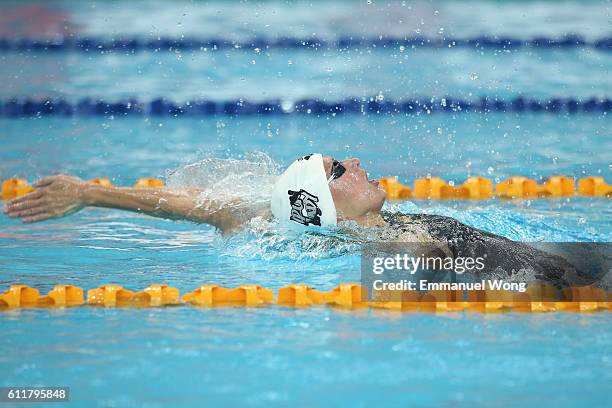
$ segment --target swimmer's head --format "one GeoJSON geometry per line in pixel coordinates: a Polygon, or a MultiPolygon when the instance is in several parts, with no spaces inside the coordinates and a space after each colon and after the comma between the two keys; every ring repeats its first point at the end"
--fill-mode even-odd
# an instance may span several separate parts
{"type": "Polygon", "coordinates": [[[368,174],[364,169],[360,167],[360,161],[356,158],[352,158],[339,161],[329,156],[323,156],[323,160],[326,176],[332,178],[328,185],[332,195],[339,219],[355,219],[363,216],[369,213],[374,213],[380,211],[384,203],[386,196],[386,192],[380,187],[377,180],[369,180],[368,174]]]}
{"type": "Polygon", "coordinates": [[[290,226],[299,227],[314,225],[319,226],[335,226],[338,219],[357,219],[369,213],[378,212],[383,205],[386,195],[384,191],[378,187],[378,182],[368,180],[367,173],[360,166],[359,159],[351,159],[339,161],[329,156],[323,156],[319,154],[312,154],[302,157],[291,164],[275,183],[271,203],[272,212],[277,219],[290,226]]]}

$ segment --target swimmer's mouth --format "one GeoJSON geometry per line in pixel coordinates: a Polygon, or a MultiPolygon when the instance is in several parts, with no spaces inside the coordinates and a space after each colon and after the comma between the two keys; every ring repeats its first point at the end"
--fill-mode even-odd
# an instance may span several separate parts
{"type": "Polygon", "coordinates": [[[377,180],[369,180],[369,176],[367,172],[365,170],[364,172],[365,178],[368,183],[377,187],[378,187],[379,183],[379,181],[377,180]]]}
{"type": "Polygon", "coordinates": [[[370,180],[369,177],[369,173],[368,175],[367,171],[363,170],[363,173],[367,182],[372,185],[376,187],[380,186],[379,185],[379,181],[377,180],[370,180]]]}

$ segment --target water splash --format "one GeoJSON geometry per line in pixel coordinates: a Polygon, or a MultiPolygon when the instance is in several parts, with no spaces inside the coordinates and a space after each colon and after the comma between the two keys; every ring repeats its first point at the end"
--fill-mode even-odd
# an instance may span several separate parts
{"type": "Polygon", "coordinates": [[[168,172],[166,176],[166,183],[169,188],[190,189],[197,189],[201,191],[198,201],[201,206],[208,199],[214,199],[225,203],[229,206],[243,207],[247,206],[253,209],[259,209],[269,205],[273,185],[276,178],[280,173],[278,164],[268,155],[262,152],[247,153],[243,158],[218,158],[210,157],[168,172]]]}
{"type": "Polygon", "coordinates": [[[257,259],[286,261],[296,263],[303,261],[310,262],[317,259],[331,259],[347,255],[359,253],[362,241],[356,231],[333,228],[322,228],[301,233],[284,229],[275,221],[261,217],[255,217],[247,223],[244,229],[225,241],[222,250],[225,255],[236,257],[257,259]]]}

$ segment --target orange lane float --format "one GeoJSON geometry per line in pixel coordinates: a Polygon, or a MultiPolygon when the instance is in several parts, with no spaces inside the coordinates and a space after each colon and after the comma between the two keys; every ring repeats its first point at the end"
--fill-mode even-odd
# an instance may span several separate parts
{"type": "Polygon", "coordinates": [[[460,290],[436,290],[422,295],[420,300],[421,302],[420,311],[445,312],[452,312],[467,310],[469,305],[464,299],[464,293],[460,290]]]}
{"type": "Polygon", "coordinates": [[[114,307],[118,305],[127,303],[130,298],[134,295],[134,292],[126,289],[119,285],[110,284],[108,285],[104,285],[97,288],[88,290],[87,293],[87,304],[97,306],[114,307]]]}
{"type": "Polygon", "coordinates": [[[590,286],[586,286],[582,287],[574,287],[563,289],[563,296],[566,301],[564,302],[554,302],[558,310],[566,311],[587,312],[596,311],[600,309],[608,309],[608,303],[606,300],[606,294],[603,289],[590,286]]]}
{"type": "Polygon", "coordinates": [[[414,290],[406,290],[397,293],[393,293],[389,291],[378,291],[373,294],[373,298],[370,303],[370,307],[376,309],[383,309],[407,312],[449,312],[462,311],[467,308],[467,302],[464,301],[464,295],[463,291],[455,290],[438,290],[425,293],[420,293],[414,290]]]}
{"type": "Polygon", "coordinates": [[[56,285],[47,295],[41,296],[38,300],[38,305],[43,306],[64,307],[79,306],[84,303],[84,292],[81,288],[70,285],[56,285]]]}
{"type": "Polygon", "coordinates": [[[492,197],[493,187],[493,183],[491,179],[480,177],[469,177],[464,184],[456,186],[449,184],[439,177],[428,177],[415,180],[415,186],[414,197],[420,199],[488,199],[492,197]]]}
{"type": "Polygon", "coordinates": [[[497,197],[510,199],[517,198],[523,198],[532,196],[535,192],[537,183],[535,181],[523,176],[515,176],[497,184],[495,187],[495,193],[497,197]]]}
{"type": "Polygon", "coordinates": [[[164,182],[162,180],[155,178],[141,178],[134,184],[133,188],[157,188],[162,187],[164,186],[164,182]]]}
{"type": "Polygon", "coordinates": [[[327,294],[328,298],[328,305],[344,308],[360,309],[368,307],[367,296],[367,289],[360,285],[353,283],[341,283],[327,294]]]}
{"type": "Polygon", "coordinates": [[[580,195],[596,197],[612,197],[612,185],[607,184],[603,177],[587,177],[582,179],[578,180],[578,192],[580,195]]]}
{"type": "Polygon", "coordinates": [[[474,291],[468,291],[467,296],[467,302],[468,306],[466,310],[475,312],[498,313],[512,310],[513,292],[502,290],[476,290],[474,291]]]}
{"type": "Polygon", "coordinates": [[[554,286],[540,283],[536,283],[528,286],[525,293],[514,293],[512,299],[513,303],[512,310],[522,312],[549,312],[556,311],[555,301],[559,299],[559,291],[554,286]]]}
{"type": "Polygon", "coordinates": [[[274,293],[270,290],[254,284],[246,284],[236,288],[226,288],[216,285],[203,285],[193,291],[183,295],[183,301],[189,303],[199,306],[209,307],[222,306],[246,306],[248,307],[261,306],[273,303],[274,299],[274,293]]]}
{"type": "Polygon", "coordinates": [[[414,197],[420,199],[438,199],[442,198],[441,191],[442,187],[446,186],[446,182],[438,177],[429,177],[415,180],[414,187],[414,197]]]}
{"type": "Polygon", "coordinates": [[[11,285],[7,291],[0,295],[0,299],[4,307],[19,308],[36,307],[38,302],[39,294],[39,290],[23,285],[11,285]]]}
{"type": "Polygon", "coordinates": [[[492,197],[493,184],[492,180],[481,177],[470,177],[463,185],[455,186],[445,184],[440,187],[439,196],[442,199],[487,199],[492,197]]]}
{"type": "Polygon", "coordinates": [[[407,199],[412,197],[412,190],[408,187],[399,182],[396,177],[385,177],[378,180],[381,187],[386,191],[388,200],[402,200],[407,199]]]}
{"type": "Polygon", "coordinates": [[[496,185],[496,195],[501,198],[525,198],[548,197],[567,197],[575,195],[575,182],[573,178],[561,176],[553,176],[548,178],[542,185],[538,185],[535,181],[526,177],[518,176],[520,177],[512,177],[496,185]]]}
{"type": "Polygon", "coordinates": [[[305,307],[320,304],[328,303],[330,299],[330,295],[327,293],[318,291],[304,284],[291,284],[278,290],[277,304],[282,306],[305,307]]]}
{"type": "Polygon", "coordinates": [[[303,307],[322,304],[343,308],[364,308],[368,306],[367,295],[367,291],[365,287],[355,283],[342,283],[328,292],[321,292],[313,289],[307,285],[299,284],[292,284],[278,290],[277,304],[284,306],[303,307]]]}
{"type": "Polygon", "coordinates": [[[87,304],[108,307],[156,307],[180,304],[179,290],[164,284],[154,284],[139,292],[135,292],[125,289],[119,285],[104,285],[95,289],[89,290],[87,294],[87,304]]]}
{"type": "Polygon", "coordinates": [[[9,290],[0,295],[0,307],[21,308],[46,307],[63,307],[78,306],[83,304],[83,289],[70,285],[56,285],[47,295],[41,296],[38,290],[24,285],[11,285],[9,290]]]}
{"type": "Polygon", "coordinates": [[[477,176],[469,177],[465,183],[460,187],[468,190],[468,198],[473,199],[488,199],[492,197],[493,191],[493,181],[487,178],[477,176]]]}
{"type": "Polygon", "coordinates": [[[112,182],[107,178],[96,178],[88,181],[90,182],[88,183],[99,185],[106,187],[108,187],[112,186],[112,182]]]}
{"type": "Polygon", "coordinates": [[[145,307],[155,307],[162,306],[177,305],[181,303],[179,295],[179,289],[171,287],[165,284],[153,284],[142,291],[134,294],[129,300],[130,303],[136,306],[145,307]]]}
{"type": "Polygon", "coordinates": [[[26,180],[17,178],[13,178],[2,181],[2,187],[1,196],[3,200],[11,200],[18,197],[26,194],[35,190],[28,184],[26,180]]]}
{"type": "Polygon", "coordinates": [[[537,194],[540,196],[565,197],[574,196],[576,192],[575,184],[575,180],[573,178],[562,176],[550,176],[545,182],[542,186],[538,186],[537,194]]]}

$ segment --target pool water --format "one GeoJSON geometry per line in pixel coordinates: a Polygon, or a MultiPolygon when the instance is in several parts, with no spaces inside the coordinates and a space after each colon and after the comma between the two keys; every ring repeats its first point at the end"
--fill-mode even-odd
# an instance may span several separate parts
{"type": "MultiPolygon", "coordinates": [[[[609,314],[413,314],[321,308],[216,308],[108,309],[83,307],[63,310],[13,310],[0,313],[0,386],[70,386],[73,406],[369,406],[607,406],[612,392],[612,320],[609,314]]],[[[455,114],[315,116],[311,115],[182,117],[31,117],[0,120],[0,178],[24,177],[30,180],[59,171],[84,178],[109,177],[115,185],[131,185],[140,177],[168,177],[174,169],[203,160],[232,158],[240,163],[264,163],[278,170],[304,153],[318,151],[338,157],[359,157],[371,177],[397,175],[405,183],[433,174],[458,183],[475,174],[498,180],[522,174],[540,181],[551,175],[602,176],[612,182],[610,118],[604,113],[550,114],[468,112],[455,114]]],[[[316,98],[334,100],[350,97],[454,96],[466,99],[490,97],[610,97],[612,53],[587,48],[492,50],[422,48],[418,49],[292,49],[165,52],[0,52],[1,100],[16,97],[61,97],[72,102],[88,97],[115,100],[132,97],[144,100],[163,97],[176,101],[204,98],[216,101],[316,98]]],[[[154,283],[166,283],[185,292],[207,283],[229,286],[255,282],[274,290],[291,283],[305,283],[322,290],[360,279],[360,246],[322,238],[288,240],[267,234],[256,226],[227,239],[208,226],[101,209],[87,209],[66,218],[26,226],[0,215],[0,290],[12,283],[28,284],[45,292],[61,282],[88,289],[114,282],[136,291],[154,283]]],[[[540,36],[559,37],[571,32],[593,40],[609,35],[608,2],[378,2],[279,2],[247,3],[89,2],[3,2],[0,37],[54,38],[60,35],[139,38],[194,36],[235,38],[315,35],[331,38],[347,35],[416,34],[467,38],[484,34],[528,39],[540,36]]],[[[517,240],[600,242],[612,241],[610,200],[577,197],[564,199],[387,203],[388,210],[449,215],[473,226],[517,240]]]]}

